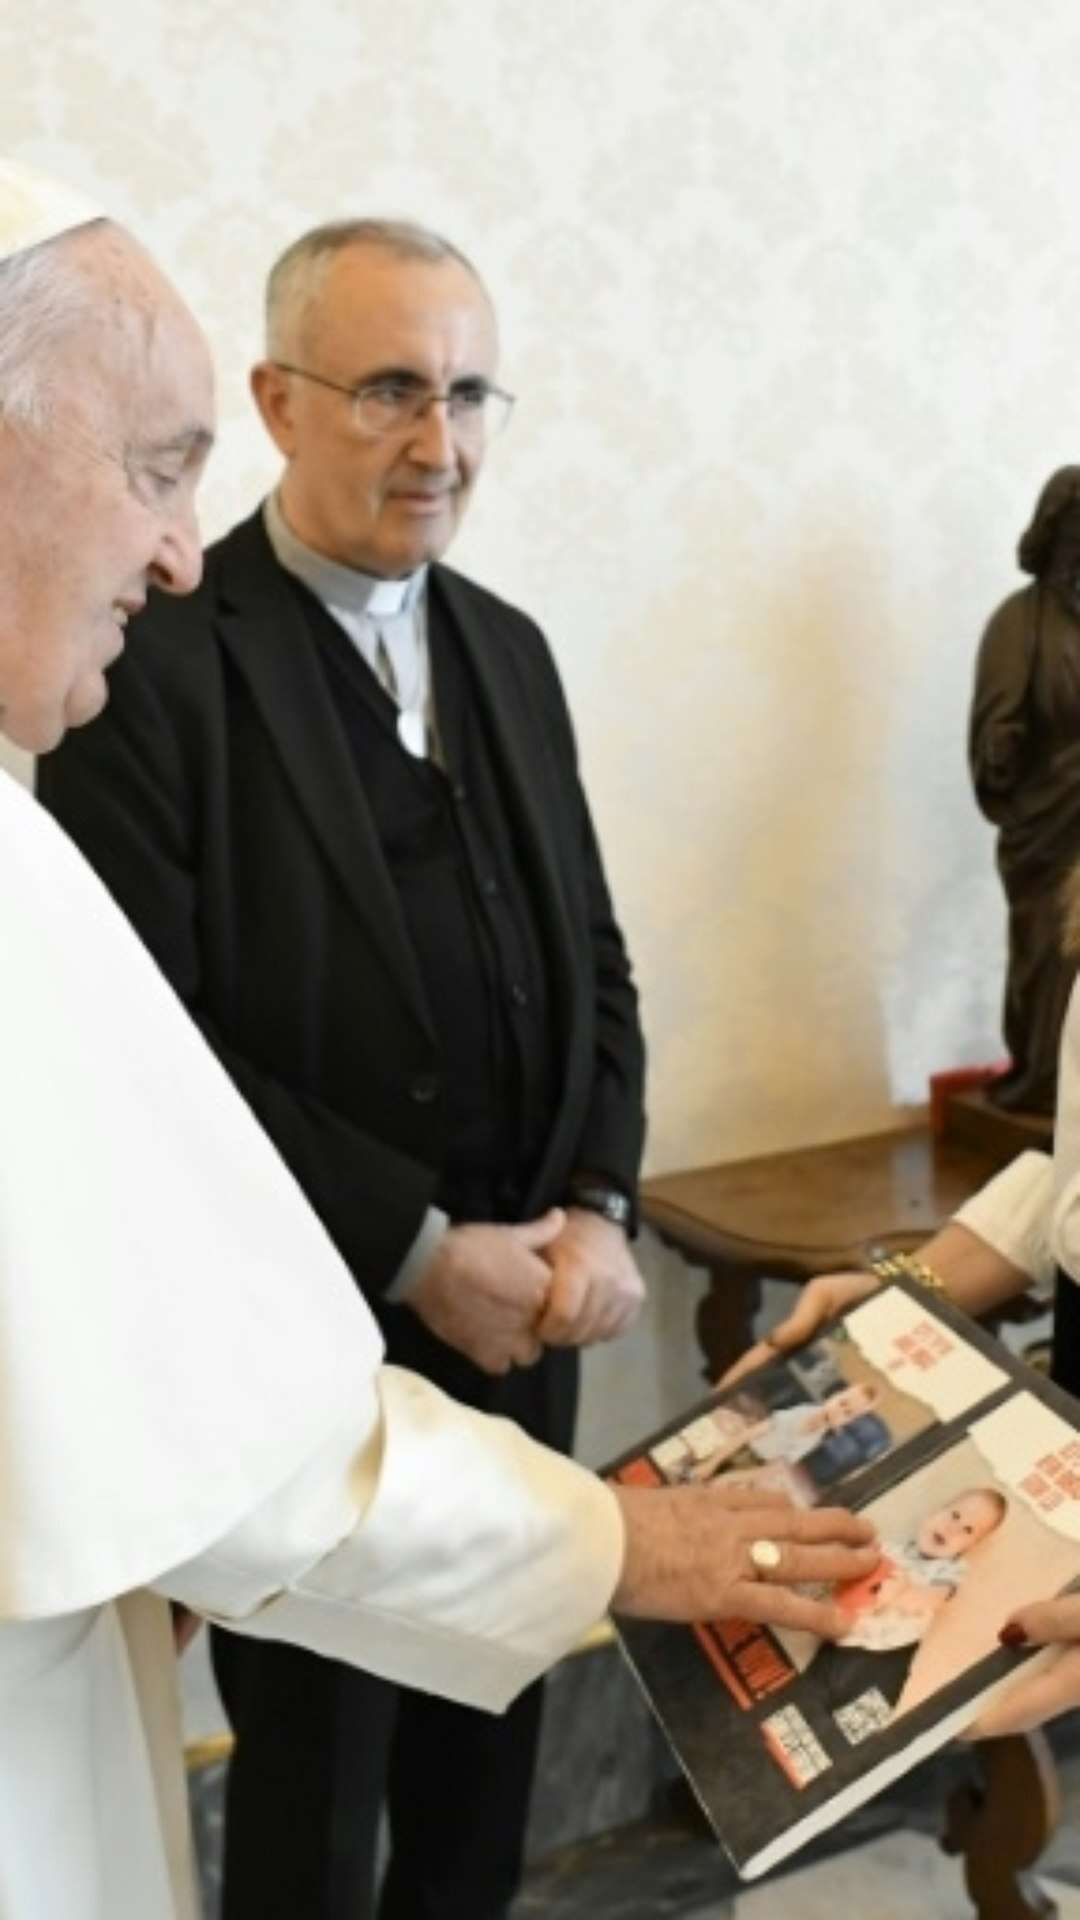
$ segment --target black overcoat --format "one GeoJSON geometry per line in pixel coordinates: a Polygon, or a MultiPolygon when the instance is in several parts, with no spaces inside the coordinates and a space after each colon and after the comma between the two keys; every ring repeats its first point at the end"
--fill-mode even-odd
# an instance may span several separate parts
{"type": "MultiPolygon", "coordinates": [[[[183,600],[158,592],[131,626],[105,713],[39,764],[39,795],[82,848],[196,1019],[311,1200],[364,1291],[375,1300],[396,1272],[437,1189],[445,1142],[440,1057],[418,971],[357,771],[300,603],[283,576],[258,513],[209,549],[199,591],[183,600]]],[[[643,1052],[635,991],[578,774],[573,734],[556,669],[540,630],[525,615],[459,574],[436,564],[428,588],[454,622],[488,719],[511,815],[514,846],[527,869],[547,947],[552,1032],[561,1086],[557,1117],[521,1216],[528,1217],[559,1198],[574,1167],[603,1173],[634,1193],[641,1148],[643,1052]]]]}

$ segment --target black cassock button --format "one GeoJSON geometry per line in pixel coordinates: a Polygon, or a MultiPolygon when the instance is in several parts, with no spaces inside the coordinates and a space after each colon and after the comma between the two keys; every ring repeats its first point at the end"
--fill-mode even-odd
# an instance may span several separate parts
{"type": "Polygon", "coordinates": [[[417,1104],[429,1104],[438,1098],[441,1090],[440,1077],[434,1073],[421,1073],[414,1076],[409,1087],[410,1098],[417,1104]]]}

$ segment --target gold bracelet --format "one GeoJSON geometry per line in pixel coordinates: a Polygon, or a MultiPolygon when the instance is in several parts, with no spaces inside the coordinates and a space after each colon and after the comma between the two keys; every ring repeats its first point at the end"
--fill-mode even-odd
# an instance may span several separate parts
{"type": "Polygon", "coordinates": [[[882,1280],[891,1280],[908,1276],[927,1290],[947,1295],[948,1289],[940,1276],[935,1270],[912,1254],[902,1252],[891,1255],[884,1255],[870,1262],[869,1271],[882,1280]]]}

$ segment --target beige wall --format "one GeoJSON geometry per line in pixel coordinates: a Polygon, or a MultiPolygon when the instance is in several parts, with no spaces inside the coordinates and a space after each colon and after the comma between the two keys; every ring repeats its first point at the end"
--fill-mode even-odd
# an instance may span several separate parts
{"type": "Polygon", "coordinates": [[[55,168],[103,197],[150,240],[204,316],[220,363],[224,432],[204,500],[211,535],[249,508],[274,471],[245,401],[244,368],[257,347],[259,282],[274,253],[307,223],[359,209],[408,213],[445,227],[486,270],[504,315],[506,380],[521,400],[454,557],[546,623],[566,675],[613,878],[639,964],[653,1054],[654,1167],[857,1132],[919,1096],[928,1069],[996,1052],[1001,912],[987,835],[967,794],[962,737],[973,648],[984,616],[1012,582],[1012,546],[1043,476],[1080,452],[1077,352],[1080,25],[1069,0],[574,0],[316,0],[288,10],[264,0],[39,0],[0,23],[3,143],[15,157],[55,168]]]}

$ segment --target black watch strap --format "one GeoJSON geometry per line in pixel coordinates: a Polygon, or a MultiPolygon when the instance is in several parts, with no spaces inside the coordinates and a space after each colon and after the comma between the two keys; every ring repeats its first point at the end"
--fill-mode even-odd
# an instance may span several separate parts
{"type": "Polygon", "coordinates": [[[582,1179],[573,1181],[569,1187],[568,1204],[594,1212],[629,1233],[633,1223],[633,1207],[629,1198],[619,1189],[599,1181],[582,1179]]]}

